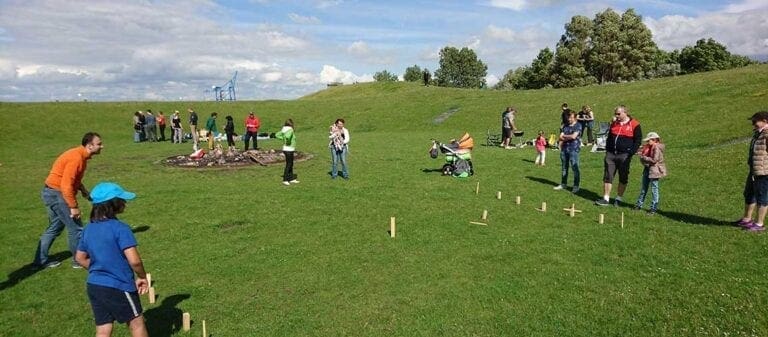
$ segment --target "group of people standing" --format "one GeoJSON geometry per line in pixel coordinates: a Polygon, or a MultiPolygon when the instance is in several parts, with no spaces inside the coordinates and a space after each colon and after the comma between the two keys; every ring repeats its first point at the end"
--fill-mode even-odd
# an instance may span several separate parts
{"type": "MultiPolygon", "coordinates": [[[[664,157],[665,146],[656,132],[650,132],[643,138],[639,121],[631,116],[628,107],[621,105],[614,109],[614,115],[607,133],[604,163],[603,184],[603,196],[595,201],[596,205],[605,206],[610,205],[610,198],[615,177],[618,173],[618,182],[617,193],[612,204],[619,206],[623,201],[624,195],[629,179],[630,164],[633,156],[637,155],[644,168],[641,180],[641,190],[637,200],[634,205],[634,209],[639,210],[643,207],[649,187],[652,195],[649,214],[653,215],[658,211],[659,201],[659,180],[668,174],[664,157]]],[[[564,103],[562,116],[563,122],[558,139],[558,146],[560,150],[561,168],[561,183],[553,188],[560,191],[567,188],[569,170],[573,172],[573,182],[572,193],[578,193],[580,189],[580,170],[579,155],[585,126],[594,122],[594,116],[590,107],[586,105],[579,114],[569,109],[564,103]],[[582,113],[582,119],[577,118],[582,113]]],[[[591,126],[587,126],[589,130],[591,134],[591,126]]],[[[595,142],[593,138],[588,143],[595,142]]]]}

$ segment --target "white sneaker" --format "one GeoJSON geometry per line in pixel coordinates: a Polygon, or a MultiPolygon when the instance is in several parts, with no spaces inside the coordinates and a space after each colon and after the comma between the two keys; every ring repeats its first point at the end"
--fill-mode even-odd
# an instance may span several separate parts
{"type": "Polygon", "coordinates": [[[295,179],[293,180],[292,180],[289,182],[295,184],[299,183],[299,181],[295,179]]]}
{"type": "Polygon", "coordinates": [[[553,188],[555,190],[562,190],[566,187],[563,185],[558,185],[553,188]]]}
{"type": "Polygon", "coordinates": [[[290,186],[290,182],[286,181],[283,181],[282,184],[288,186],[290,186]]]}

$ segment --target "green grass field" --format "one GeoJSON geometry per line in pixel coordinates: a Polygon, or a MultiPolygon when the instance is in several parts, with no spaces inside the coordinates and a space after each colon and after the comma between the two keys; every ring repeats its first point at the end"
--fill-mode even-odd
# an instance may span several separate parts
{"type": "MultiPolygon", "coordinates": [[[[743,206],[742,192],[751,124],[745,119],[756,111],[768,109],[768,65],[632,83],[570,89],[511,92],[424,87],[409,83],[371,83],[336,87],[293,101],[226,102],[0,103],[5,129],[0,136],[0,217],[4,231],[0,237],[0,282],[0,336],[93,336],[92,316],[85,292],[86,271],[70,269],[68,264],[34,273],[28,267],[47,219],[39,194],[52,161],[61,152],[78,144],[84,131],[100,132],[106,148],[90,162],[84,182],[115,181],[139,195],[120,218],[135,227],[140,252],[159,296],[157,304],[143,303],[151,336],[180,336],[181,312],[192,314],[192,335],[200,336],[203,319],[211,336],[768,336],[768,234],[746,233],[726,224],[740,216],[743,206]],[[592,203],[602,192],[602,153],[581,152],[582,190],[578,195],[551,189],[559,180],[559,154],[549,150],[546,168],[535,167],[533,148],[510,150],[483,146],[486,130],[498,133],[501,109],[510,104],[518,108],[518,126],[531,139],[539,129],[554,133],[559,124],[560,103],[592,104],[598,120],[607,121],[616,105],[625,104],[642,124],[643,132],[657,131],[666,143],[670,176],[661,182],[661,213],[653,217],[624,208],[599,208],[592,203]],[[134,110],[184,111],[192,105],[204,119],[213,110],[241,121],[253,109],[262,119],[262,131],[277,131],[286,117],[295,120],[299,150],[316,155],[314,159],[296,164],[300,185],[281,186],[282,166],[205,170],[166,167],[159,162],[168,156],[191,153],[191,144],[132,143],[131,117],[134,110]],[[439,175],[442,158],[433,161],[427,153],[431,137],[446,141],[468,130],[475,138],[475,176],[464,180],[439,175]],[[351,132],[350,181],[330,180],[326,127],[342,116],[351,132]],[[397,238],[391,239],[387,233],[391,216],[397,217],[397,238]],[[561,209],[573,204],[584,212],[571,219],[561,209]],[[459,110],[439,125],[432,121],[449,109],[459,110]],[[472,225],[486,209],[489,226],[472,225]],[[535,210],[545,200],[549,206],[546,214],[535,210]],[[605,213],[606,225],[597,224],[598,214],[605,213]],[[626,216],[623,230],[619,224],[622,211],[626,216]]],[[[626,197],[631,203],[638,195],[641,167],[634,161],[626,197]]],[[[66,233],[58,238],[50,253],[67,258],[66,233]]],[[[280,148],[277,140],[259,143],[262,148],[280,148]]],[[[118,326],[115,336],[128,336],[127,328],[118,326]]]]}

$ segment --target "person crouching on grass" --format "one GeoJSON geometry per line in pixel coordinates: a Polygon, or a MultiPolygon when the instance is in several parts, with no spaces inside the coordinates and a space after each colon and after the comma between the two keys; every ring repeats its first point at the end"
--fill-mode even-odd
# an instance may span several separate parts
{"type": "Polygon", "coordinates": [[[639,150],[637,154],[644,167],[641,183],[641,189],[634,210],[641,210],[649,187],[650,186],[652,195],[652,199],[649,211],[649,215],[655,215],[658,209],[659,199],[659,180],[667,175],[667,171],[665,163],[664,154],[665,146],[656,132],[649,132],[643,140],[646,144],[639,150]]]}
{"type": "Polygon", "coordinates": [[[749,149],[748,157],[749,173],[747,177],[743,194],[745,199],[745,205],[743,217],[735,223],[746,230],[758,232],[764,230],[764,221],[768,207],[768,111],[760,111],[750,117],[754,130],[749,149]],[[752,221],[756,204],[758,208],[756,221],[752,221]]]}
{"type": "Polygon", "coordinates": [[[141,257],[136,247],[137,242],[129,225],[117,219],[117,215],[125,211],[126,201],[135,199],[135,194],[127,191],[115,183],[103,182],[96,185],[91,192],[93,206],[89,223],[85,228],[78,246],[75,258],[78,263],[88,270],[87,291],[94,316],[97,337],[109,337],[112,333],[114,320],[128,325],[132,337],[144,337],[148,336],[139,295],[147,293],[149,286],[141,257]],[[134,280],[134,273],[138,276],[134,280]]]}

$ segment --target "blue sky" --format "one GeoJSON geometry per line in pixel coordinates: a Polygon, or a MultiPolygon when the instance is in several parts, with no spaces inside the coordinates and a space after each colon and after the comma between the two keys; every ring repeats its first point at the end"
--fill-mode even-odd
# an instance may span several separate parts
{"type": "Polygon", "coordinates": [[[563,31],[563,26],[574,14],[591,17],[609,7],[619,12],[633,7],[643,18],[661,49],[671,50],[694,44],[697,39],[711,37],[726,45],[731,52],[762,59],[768,56],[768,0],[709,1],[621,1],[611,0],[589,1],[548,0],[393,1],[318,0],[290,1],[255,0],[245,1],[173,0],[152,1],[0,0],[0,101],[94,100],[99,101],[139,100],[194,100],[211,99],[210,86],[223,84],[237,71],[238,98],[243,99],[292,99],[320,90],[329,82],[370,82],[374,73],[385,69],[401,76],[407,66],[416,64],[434,71],[438,65],[438,51],[445,46],[471,47],[488,66],[488,83],[493,84],[510,69],[529,64],[541,48],[553,48],[563,31]]]}

